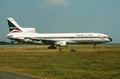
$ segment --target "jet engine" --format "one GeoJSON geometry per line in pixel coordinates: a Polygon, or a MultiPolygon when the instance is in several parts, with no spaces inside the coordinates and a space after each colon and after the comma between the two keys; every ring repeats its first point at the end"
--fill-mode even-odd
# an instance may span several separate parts
{"type": "Polygon", "coordinates": [[[36,31],[36,29],[34,28],[20,28],[25,32],[30,32],[35,33],[36,31]]]}
{"type": "Polygon", "coordinates": [[[59,41],[55,43],[55,45],[60,46],[66,46],[66,41],[59,41]]]}

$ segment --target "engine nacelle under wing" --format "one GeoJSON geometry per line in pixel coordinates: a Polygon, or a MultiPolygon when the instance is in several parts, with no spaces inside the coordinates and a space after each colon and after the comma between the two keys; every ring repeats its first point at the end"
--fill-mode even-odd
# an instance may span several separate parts
{"type": "Polygon", "coordinates": [[[66,46],[66,41],[57,41],[55,44],[55,45],[60,46],[66,46]]]}

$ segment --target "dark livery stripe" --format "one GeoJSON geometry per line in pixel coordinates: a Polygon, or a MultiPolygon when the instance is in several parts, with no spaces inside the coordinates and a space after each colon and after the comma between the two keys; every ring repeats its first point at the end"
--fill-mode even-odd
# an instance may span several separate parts
{"type": "MultiPolygon", "coordinates": [[[[32,38],[38,40],[36,39],[61,39],[66,38],[64,39],[75,38],[102,38],[100,39],[110,38],[108,37],[33,37],[32,38]]],[[[30,38],[32,37],[28,37],[24,37],[26,38],[30,38]]]]}

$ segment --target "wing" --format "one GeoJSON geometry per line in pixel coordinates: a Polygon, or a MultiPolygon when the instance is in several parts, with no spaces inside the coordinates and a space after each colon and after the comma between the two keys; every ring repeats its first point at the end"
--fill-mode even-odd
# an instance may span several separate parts
{"type": "Polygon", "coordinates": [[[48,39],[44,38],[30,38],[34,41],[40,41],[44,44],[54,44],[60,46],[66,46],[66,41],[59,39],[50,39],[46,38],[48,39]]]}

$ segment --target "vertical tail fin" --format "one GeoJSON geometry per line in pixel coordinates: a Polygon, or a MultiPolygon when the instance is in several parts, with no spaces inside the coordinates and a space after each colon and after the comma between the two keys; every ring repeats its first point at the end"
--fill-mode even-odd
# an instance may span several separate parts
{"type": "Polygon", "coordinates": [[[7,18],[9,28],[10,32],[14,30],[22,31],[21,28],[13,18],[7,18]]]}
{"type": "Polygon", "coordinates": [[[24,28],[18,25],[16,21],[12,18],[7,18],[9,28],[10,32],[13,32],[11,33],[16,32],[31,32],[35,33],[36,32],[35,28],[24,28]]]}

